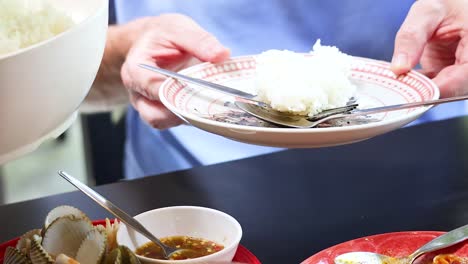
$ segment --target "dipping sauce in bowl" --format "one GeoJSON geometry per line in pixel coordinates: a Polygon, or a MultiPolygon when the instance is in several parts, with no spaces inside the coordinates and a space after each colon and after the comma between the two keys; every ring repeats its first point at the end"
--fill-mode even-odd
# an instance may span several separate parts
{"type": "MultiPolygon", "coordinates": [[[[185,249],[177,252],[191,251],[190,248],[203,253],[196,256],[180,256],[180,259],[158,259],[156,254],[141,251],[145,247],[155,247],[155,246],[148,246],[148,239],[122,223],[117,233],[117,243],[126,246],[135,253],[141,263],[168,264],[176,264],[180,263],[189,264],[224,263],[231,263],[235,255],[242,236],[242,229],[238,221],[231,216],[223,212],[211,208],[192,206],[173,206],[171,207],[159,208],[142,213],[134,217],[150,232],[161,240],[164,244],[185,249]]],[[[160,252],[160,249],[156,246],[156,252],[160,252]]]]}
{"type": "MultiPolygon", "coordinates": [[[[177,252],[172,255],[170,259],[175,260],[180,260],[191,259],[206,256],[220,251],[225,247],[222,245],[202,238],[198,238],[186,236],[172,236],[160,239],[164,244],[175,248],[186,249],[186,250],[177,252]]],[[[155,259],[164,259],[163,253],[160,247],[152,242],[149,242],[136,249],[136,254],[142,256],[155,259]]]]}

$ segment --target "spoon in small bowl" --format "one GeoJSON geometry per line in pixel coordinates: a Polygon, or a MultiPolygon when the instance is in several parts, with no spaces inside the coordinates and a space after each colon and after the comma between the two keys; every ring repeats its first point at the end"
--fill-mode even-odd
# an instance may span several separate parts
{"type": "Polygon", "coordinates": [[[411,264],[419,257],[424,254],[455,245],[468,239],[468,225],[460,227],[435,238],[416,250],[408,256],[399,258],[393,257],[371,252],[352,252],[341,254],[334,259],[335,264],[411,264]]]}
{"type": "Polygon", "coordinates": [[[182,249],[170,247],[163,243],[134,218],[115,205],[95,191],[83,183],[78,180],[67,173],[63,171],[59,171],[58,174],[85,194],[101,206],[118,218],[122,222],[147,238],[152,242],[156,244],[161,248],[166,259],[170,259],[171,256],[177,252],[186,251],[190,249],[182,249]]]}
{"type": "Polygon", "coordinates": [[[258,118],[271,123],[286,127],[299,128],[313,128],[324,122],[334,119],[364,116],[379,113],[425,106],[435,105],[464,100],[468,100],[468,95],[441,99],[410,103],[391,105],[365,109],[357,109],[358,105],[352,98],[346,106],[325,110],[313,116],[296,115],[284,112],[277,111],[264,102],[260,101],[255,95],[222,85],[195,78],[160,68],[144,64],[138,65],[145,69],[189,83],[195,84],[207,88],[231,95],[235,96],[239,99],[234,103],[238,108],[258,118]]]}

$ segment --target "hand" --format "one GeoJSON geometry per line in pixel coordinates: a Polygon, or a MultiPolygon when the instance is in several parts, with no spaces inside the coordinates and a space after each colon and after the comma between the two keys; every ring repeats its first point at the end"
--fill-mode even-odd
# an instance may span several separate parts
{"type": "MultiPolygon", "coordinates": [[[[186,16],[174,14],[168,14],[156,17],[146,18],[130,23],[128,34],[136,34],[136,40],[132,43],[121,70],[121,78],[130,95],[130,101],[135,109],[139,112],[141,118],[155,128],[164,129],[181,124],[181,120],[167,109],[160,101],[158,95],[159,87],[166,77],[140,68],[138,64],[143,63],[176,71],[204,60],[215,63],[229,58],[229,50],[222,46],[215,37],[211,35],[186,16]]],[[[120,36],[124,38],[129,36],[120,36]]]]}
{"type": "Polygon", "coordinates": [[[392,62],[392,70],[399,75],[409,71],[419,63],[422,67],[422,72],[434,80],[441,90],[441,97],[449,97],[468,94],[468,0],[420,0],[415,2],[409,12],[396,37],[394,54],[392,62]]]}

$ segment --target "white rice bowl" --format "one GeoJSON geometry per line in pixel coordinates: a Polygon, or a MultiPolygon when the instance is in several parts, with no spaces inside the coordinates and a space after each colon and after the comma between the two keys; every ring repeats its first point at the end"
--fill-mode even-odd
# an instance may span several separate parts
{"type": "Polygon", "coordinates": [[[56,9],[48,2],[44,0],[0,0],[0,55],[12,52],[35,44],[50,38],[63,32],[74,25],[73,20],[66,14],[56,9]]]}
{"type": "Polygon", "coordinates": [[[314,56],[305,56],[301,54],[286,50],[270,50],[262,53],[256,57],[256,67],[255,86],[257,95],[260,100],[269,104],[273,108],[279,111],[311,116],[324,110],[331,108],[345,106],[349,99],[356,93],[356,88],[351,82],[349,78],[351,71],[352,57],[341,52],[336,47],[330,46],[322,46],[319,39],[314,46],[311,52],[314,56]]]}
{"type": "Polygon", "coordinates": [[[34,150],[43,142],[61,134],[70,126],[78,115],[77,109],[89,91],[100,65],[105,45],[108,23],[108,0],[0,0],[0,47],[2,51],[0,55],[0,165],[34,150]]]}

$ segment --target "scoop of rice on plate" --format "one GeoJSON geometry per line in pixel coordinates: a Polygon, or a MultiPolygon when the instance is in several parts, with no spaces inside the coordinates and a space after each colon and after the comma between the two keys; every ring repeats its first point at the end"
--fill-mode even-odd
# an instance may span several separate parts
{"type": "Polygon", "coordinates": [[[256,91],[259,98],[264,102],[270,104],[272,108],[280,111],[311,116],[326,109],[344,106],[356,91],[356,87],[351,82],[349,78],[351,71],[352,57],[339,51],[338,48],[331,46],[322,46],[319,39],[314,46],[310,56],[305,56],[302,54],[286,50],[270,50],[262,53],[256,57],[256,61],[257,65],[255,83],[256,91]]]}

